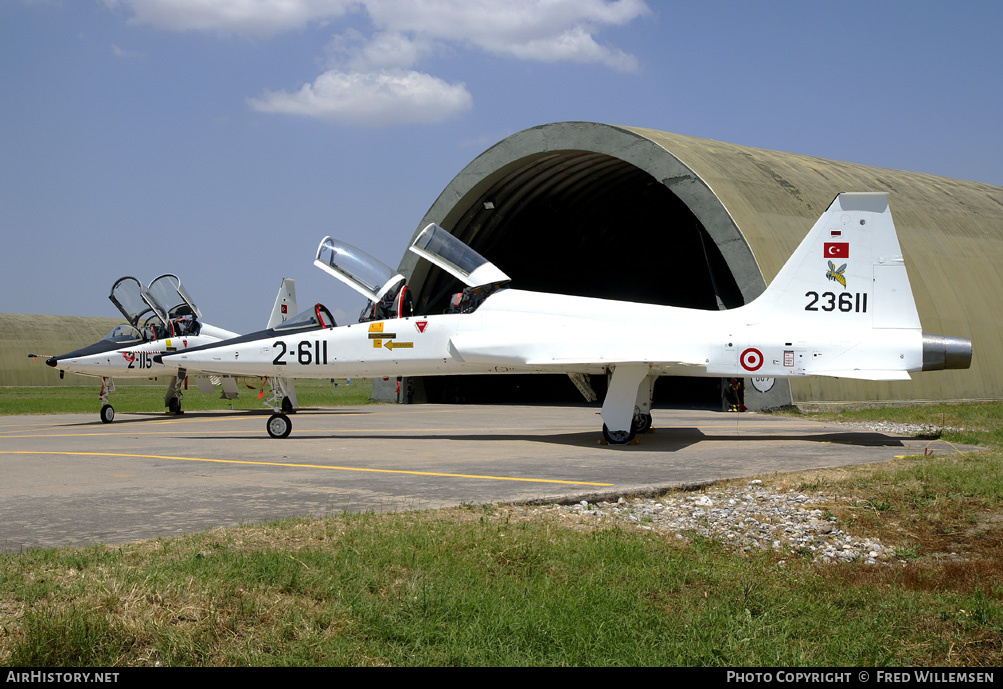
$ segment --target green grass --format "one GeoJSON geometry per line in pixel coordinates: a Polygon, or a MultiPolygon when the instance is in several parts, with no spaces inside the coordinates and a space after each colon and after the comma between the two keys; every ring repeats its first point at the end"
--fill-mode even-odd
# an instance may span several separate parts
{"type": "Polygon", "coordinates": [[[825,412],[814,412],[803,414],[806,418],[823,421],[865,422],[876,421],[887,421],[897,423],[925,424],[942,430],[934,434],[949,442],[981,445],[997,449],[1003,449],[1003,402],[993,401],[979,403],[894,406],[825,412]]]}
{"type": "MultiPolygon", "coordinates": [[[[0,415],[14,415],[78,413],[97,413],[101,406],[99,399],[100,383],[90,386],[30,387],[12,387],[0,388],[0,415]]],[[[326,380],[296,380],[295,385],[300,406],[306,407],[367,404],[371,396],[372,385],[369,379],[355,379],[349,386],[344,379],[337,380],[338,386],[326,380]]],[[[183,394],[183,409],[187,411],[263,409],[265,400],[270,396],[270,389],[266,387],[262,399],[257,398],[260,387],[249,388],[241,382],[239,398],[232,400],[223,399],[217,394],[203,394],[193,385],[183,394]]],[[[165,412],[163,400],[167,382],[165,378],[161,383],[145,385],[121,385],[109,398],[118,413],[165,412]]]]}
{"type": "Polygon", "coordinates": [[[0,588],[5,619],[0,634],[0,662],[14,666],[229,665],[621,665],[801,666],[864,665],[999,665],[1003,614],[1000,585],[934,589],[914,587],[903,569],[845,565],[821,567],[796,558],[781,566],[770,552],[740,558],[710,541],[697,540],[685,549],[657,536],[619,528],[573,531],[546,520],[512,520],[510,511],[475,512],[460,510],[302,520],[213,532],[116,548],[96,547],[80,551],[39,551],[0,558],[0,588]]]}
{"type": "MultiPolygon", "coordinates": [[[[292,520],[118,546],[32,551],[0,557],[0,665],[27,666],[233,665],[526,666],[637,665],[786,666],[1000,666],[1003,653],[1003,451],[958,454],[942,443],[934,456],[909,457],[873,465],[761,477],[767,490],[813,490],[834,496],[824,508],[847,531],[875,536],[894,546],[901,561],[892,565],[817,564],[792,552],[732,552],[723,544],[697,537],[681,541],[655,531],[563,519],[545,510],[470,505],[449,510],[342,516],[317,520],[292,520]]],[[[966,423],[987,410],[951,410],[966,423]]],[[[991,443],[997,430],[991,418],[980,431],[991,443]]]]}

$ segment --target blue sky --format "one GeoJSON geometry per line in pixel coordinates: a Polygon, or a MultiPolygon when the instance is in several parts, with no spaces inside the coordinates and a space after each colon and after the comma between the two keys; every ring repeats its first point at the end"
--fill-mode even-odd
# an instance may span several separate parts
{"type": "Polygon", "coordinates": [[[1002,2],[787,2],[592,0],[0,0],[0,203],[2,312],[118,316],[106,296],[115,278],[132,274],[145,282],[164,272],[177,272],[211,323],[243,332],[262,328],[281,277],[296,277],[300,306],[319,301],[354,318],[363,300],[310,265],[317,245],[326,234],[348,240],[394,267],[422,216],[452,177],[483,150],[516,131],[548,122],[582,120],[645,127],[746,145],[1003,185],[1002,2]]]}

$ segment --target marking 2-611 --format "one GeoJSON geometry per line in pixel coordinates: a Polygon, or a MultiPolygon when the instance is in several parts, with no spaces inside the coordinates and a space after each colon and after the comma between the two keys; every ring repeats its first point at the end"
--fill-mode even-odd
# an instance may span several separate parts
{"type": "Polygon", "coordinates": [[[313,364],[324,365],[328,363],[328,342],[319,340],[306,340],[298,342],[294,347],[287,347],[286,343],[280,340],[273,343],[273,349],[278,348],[279,350],[273,360],[273,365],[287,365],[287,361],[282,360],[283,356],[294,360],[301,365],[309,365],[313,364]]]}
{"type": "Polygon", "coordinates": [[[834,311],[867,313],[867,293],[854,293],[846,292],[838,294],[831,292],[820,293],[813,291],[809,291],[804,294],[810,300],[803,310],[808,311],[834,311]]]}

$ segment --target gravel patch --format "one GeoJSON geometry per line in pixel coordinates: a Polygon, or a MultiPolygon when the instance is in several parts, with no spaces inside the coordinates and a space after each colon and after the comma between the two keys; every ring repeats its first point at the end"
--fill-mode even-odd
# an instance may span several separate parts
{"type": "MultiPolygon", "coordinates": [[[[509,508],[529,516],[550,515],[572,525],[589,526],[616,523],[670,535],[683,542],[697,536],[715,540],[736,551],[769,550],[811,557],[813,561],[827,563],[859,562],[870,565],[905,563],[896,554],[897,545],[882,543],[879,538],[847,533],[828,509],[835,505],[858,503],[859,498],[814,492],[772,492],[759,480],[752,480],[744,486],[721,487],[713,486],[693,492],[676,493],[657,498],[638,497],[631,499],[619,498],[616,502],[583,500],[573,505],[527,505],[509,508]]],[[[883,433],[911,436],[931,435],[943,430],[966,430],[959,428],[877,421],[873,422],[825,422],[883,433]]]]}
{"type": "MultiPolygon", "coordinates": [[[[572,505],[527,506],[519,508],[528,513],[546,513],[583,525],[618,523],[671,535],[678,540],[687,540],[696,535],[715,540],[737,551],[766,550],[796,553],[826,563],[860,562],[871,565],[904,562],[896,556],[896,545],[882,543],[879,538],[847,533],[825,507],[854,502],[855,498],[819,493],[773,492],[764,487],[761,480],[752,480],[743,487],[720,488],[712,487],[696,492],[672,494],[658,498],[620,498],[615,502],[582,502],[572,505]]],[[[913,436],[936,433],[943,428],[931,425],[882,422],[856,423],[842,425],[884,433],[913,436]]]]}
{"type": "Polygon", "coordinates": [[[785,493],[775,493],[763,487],[762,481],[754,480],[743,486],[727,488],[709,488],[696,493],[672,494],[658,498],[620,498],[615,502],[583,502],[571,505],[528,506],[519,508],[528,514],[549,514],[565,521],[585,525],[617,523],[671,535],[682,542],[697,535],[715,540],[737,551],[766,550],[797,553],[819,562],[839,563],[856,561],[868,564],[891,564],[898,561],[893,545],[881,543],[878,538],[853,535],[840,528],[835,517],[822,508],[836,502],[853,500],[820,493],[800,493],[792,490],[785,493]]]}

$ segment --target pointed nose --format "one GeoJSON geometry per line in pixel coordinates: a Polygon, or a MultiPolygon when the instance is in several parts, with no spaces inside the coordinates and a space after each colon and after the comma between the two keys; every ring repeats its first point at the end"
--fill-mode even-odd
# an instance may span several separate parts
{"type": "Polygon", "coordinates": [[[56,367],[58,364],[58,360],[54,357],[50,357],[44,362],[51,367],[56,367]]]}

